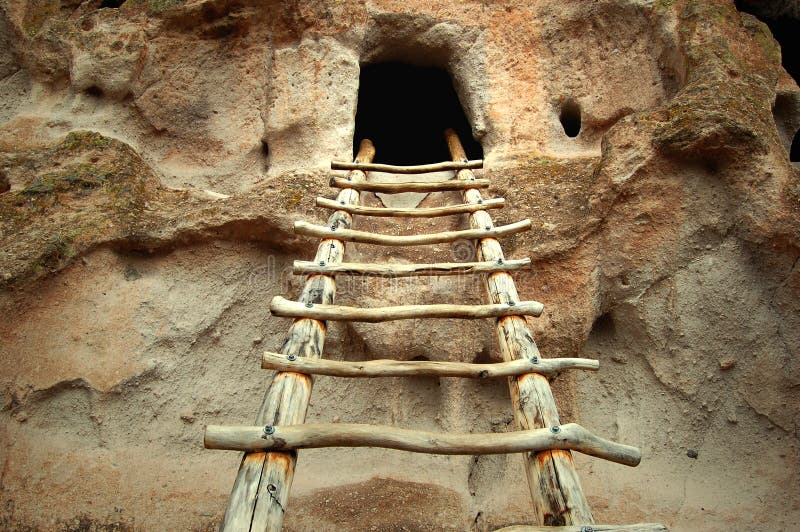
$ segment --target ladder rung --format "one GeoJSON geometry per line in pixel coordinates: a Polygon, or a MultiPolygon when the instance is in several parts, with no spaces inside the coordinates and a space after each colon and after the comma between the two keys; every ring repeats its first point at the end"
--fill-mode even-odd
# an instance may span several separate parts
{"type": "Polygon", "coordinates": [[[381,217],[434,217],[476,212],[477,211],[504,207],[506,201],[502,198],[484,200],[479,204],[462,204],[439,207],[421,208],[384,208],[345,204],[327,198],[316,197],[316,206],[337,210],[341,210],[352,214],[381,217]]]}
{"type": "Polygon", "coordinates": [[[392,194],[397,193],[411,192],[426,193],[444,191],[449,191],[471,189],[488,188],[491,182],[487,179],[459,180],[454,179],[445,181],[435,182],[386,182],[364,181],[350,181],[346,178],[334,177],[329,181],[330,186],[346,189],[351,189],[359,191],[367,191],[392,194]]]}
{"type": "Polygon", "coordinates": [[[323,321],[352,321],[372,323],[395,320],[425,318],[444,318],[467,319],[496,318],[506,316],[540,316],[543,310],[543,304],[535,301],[521,301],[514,304],[462,305],[447,304],[413,305],[367,308],[320,304],[314,304],[291,301],[280,296],[275,296],[270,303],[270,310],[273,316],[299,318],[311,318],[323,321]]]}
{"type": "Polygon", "coordinates": [[[315,225],[302,221],[294,222],[294,231],[299,234],[323,238],[331,238],[343,241],[390,246],[399,246],[422,245],[452,242],[458,240],[473,240],[485,238],[496,238],[528,230],[531,226],[531,221],[528,219],[511,224],[483,229],[474,229],[417,235],[389,235],[346,229],[332,229],[328,227],[315,225]]]}
{"type": "Polygon", "coordinates": [[[363,163],[340,161],[331,161],[331,169],[336,170],[351,170],[372,171],[400,174],[415,174],[449,170],[476,169],[483,167],[483,160],[470,160],[465,162],[460,162],[448,161],[423,165],[407,166],[402,166],[374,163],[363,163]]]}
{"type": "Polygon", "coordinates": [[[622,525],[592,524],[584,525],[552,526],[539,526],[517,525],[495,530],[494,532],[666,532],[670,529],[661,524],[651,523],[638,523],[640,524],[622,525]]]}
{"type": "Polygon", "coordinates": [[[455,434],[426,432],[378,425],[330,423],[276,426],[227,426],[211,425],[206,428],[204,442],[205,448],[251,452],[282,451],[307,448],[338,447],[377,447],[433,454],[469,455],[535,452],[558,449],[568,449],[629,466],[638,466],[642,455],[638,448],[610,441],[599,437],[577,424],[571,423],[555,427],[500,433],[474,434],[455,434]]]}
{"type": "Polygon", "coordinates": [[[519,270],[528,267],[532,261],[528,258],[513,260],[493,261],[453,263],[409,264],[370,263],[339,263],[331,264],[306,261],[293,261],[293,273],[298,274],[355,275],[382,277],[440,276],[490,273],[495,272],[519,270]]]}
{"type": "Polygon", "coordinates": [[[262,368],[283,371],[288,371],[309,374],[343,377],[362,377],[366,378],[383,377],[423,376],[480,378],[494,378],[514,376],[529,373],[550,375],[569,369],[598,370],[599,360],[579,358],[563,358],[545,359],[537,357],[506,362],[483,364],[442,361],[399,361],[395,360],[341,361],[264,352],[262,358],[262,368]]]}

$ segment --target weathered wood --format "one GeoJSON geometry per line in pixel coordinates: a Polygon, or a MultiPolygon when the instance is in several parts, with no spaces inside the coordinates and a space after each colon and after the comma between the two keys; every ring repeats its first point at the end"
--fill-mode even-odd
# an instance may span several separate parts
{"type": "Polygon", "coordinates": [[[570,449],[595,457],[634,467],[639,464],[641,457],[640,449],[600,438],[578,424],[573,423],[547,428],[502,433],[466,434],[433,433],[378,425],[333,423],[280,426],[227,426],[211,425],[206,428],[204,444],[208,449],[255,451],[282,450],[331,447],[380,447],[422,453],[456,455],[496,454],[539,451],[555,449],[570,449]]]}
{"type": "MultiPolygon", "coordinates": [[[[245,453],[235,480],[220,530],[224,532],[246,532],[279,531],[282,526],[286,504],[293,477],[296,458],[295,452],[245,453]]],[[[309,376],[292,372],[278,372],[274,377],[262,401],[255,424],[293,425],[303,423],[311,394],[312,382],[309,376]]],[[[312,358],[321,356],[326,328],[324,323],[313,319],[299,319],[293,323],[281,350],[282,353],[312,358]]],[[[300,297],[300,302],[333,303],[335,294],[335,283],[333,277],[316,274],[307,281],[300,297]]],[[[340,262],[344,252],[344,244],[337,240],[325,240],[319,245],[314,262],[324,261],[329,264],[340,262]]],[[[360,146],[357,161],[370,162],[374,155],[374,146],[366,139],[360,146]]],[[[349,227],[352,222],[351,214],[336,210],[327,222],[349,227]]],[[[351,189],[343,189],[337,197],[337,201],[353,204],[359,201],[359,193],[351,189]]],[[[353,183],[366,178],[362,171],[354,171],[349,175],[353,183]]]]}
{"type": "Polygon", "coordinates": [[[341,377],[362,377],[366,378],[385,377],[418,376],[481,378],[495,378],[512,376],[532,372],[548,375],[552,375],[568,369],[597,370],[600,362],[592,359],[572,358],[514,360],[508,362],[480,364],[446,361],[420,361],[416,360],[402,361],[393,360],[343,361],[298,357],[269,352],[264,352],[262,358],[262,368],[283,371],[295,371],[300,373],[341,377]]]}
{"type": "Polygon", "coordinates": [[[640,524],[622,525],[590,524],[586,525],[554,526],[556,527],[542,526],[517,525],[495,530],[494,532],[668,532],[668,528],[664,525],[652,523],[638,523],[640,524]]]}
{"type": "Polygon", "coordinates": [[[365,172],[372,171],[399,174],[415,174],[435,172],[449,170],[472,169],[478,169],[483,167],[483,160],[472,160],[463,162],[447,161],[422,165],[408,166],[402,166],[374,163],[363,163],[340,161],[331,161],[331,169],[336,170],[360,170],[365,172]]]}
{"type": "MultiPolygon", "coordinates": [[[[583,493],[571,454],[567,449],[524,454],[525,467],[537,522],[547,526],[579,524],[590,524],[594,522],[589,505],[583,493]]],[[[523,430],[557,425],[561,423],[547,377],[532,373],[509,379],[509,383],[517,426],[523,430]]],[[[503,358],[507,361],[541,356],[532,334],[523,318],[511,316],[497,320],[496,330],[503,358]]],[[[485,279],[490,302],[499,303],[519,299],[514,281],[508,273],[499,272],[487,275],[485,279]]],[[[479,240],[478,255],[483,261],[494,261],[505,258],[497,240],[489,238],[479,240]]],[[[445,135],[453,160],[467,160],[458,137],[453,130],[448,130],[445,135]]],[[[482,228],[494,226],[491,217],[486,211],[478,211],[469,216],[471,227],[482,228]]],[[[472,186],[463,193],[464,203],[477,203],[482,200],[480,192],[472,186]]],[[[470,170],[462,170],[457,173],[457,178],[469,184],[474,177],[470,170]]]]}
{"type": "Polygon", "coordinates": [[[463,275],[517,270],[527,268],[530,264],[530,258],[490,262],[443,263],[419,264],[360,263],[321,264],[308,261],[293,261],[293,273],[298,274],[354,275],[361,276],[390,277],[433,276],[463,275]]]}
{"type": "Polygon", "coordinates": [[[482,204],[461,204],[438,207],[418,208],[405,208],[371,207],[356,205],[342,205],[334,200],[322,197],[316,197],[316,206],[337,210],[342,210],[351,214],[379,217],[435,217],[468,213],[480,210],[502,208],[506,201],[502,198],[484,200],[482,204]]]}
{"type": "Polygon", "coordinates": [[[389,246],[401,246],[424,245],[451,242],[459,240],[470,240],[486,238],[495,238],[513,234],[528,230],[531,226],[531,221],[527,219],[515,223],[497,227],[480,228],[418,235],[388,235],[347,229],[334,225],[335,229],[331,227],[315,225],[302,221],[295,221],[294,226],[294,231],[299,234],[324,238],[334,238],[342,241],[389,246]]]}
{"type": "Polygon", "coordinates": [[[407,192],[429,193],[434,192],[461,190],[469,188],[488,188],[490,185],[490,181],[485,179],[474,179],[468,183],[456,180],[450,180],[438,182],[382,182],[370,181],[352,182],[345,178],[333,177],[328,184],[333,187],[344,188],[351,188],[355,190],[391,194],[407,192]]]}
{"type": "Polygon", "coordinates": [[[269,304],[272,315],[280,317],[307,318],[329,321],[350,321],[374,323],[388,321],[408,319],[435,318],[470,319],[493,318],[512,315],[539,317],[544,305],[535,301],[525,301],[510,303],[482,305],[431,304],[427,305],[408,305],[367,308],[321,304],[314,304],[291,301],[276,295],[269,304]]]}

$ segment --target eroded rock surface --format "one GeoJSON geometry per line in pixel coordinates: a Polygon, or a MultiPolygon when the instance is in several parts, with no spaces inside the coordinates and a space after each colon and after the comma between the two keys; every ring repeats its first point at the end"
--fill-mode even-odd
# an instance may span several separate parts
{"type": "MultiPolygon", "coordinates": [[[[308,259],[317,243],[291,234],[292,220],[324,221],[327,213],[313,207],[313,197],[327,194],[328,160],[350,158],[360,63],[403,61],[447,69],[487,161],[480,174],[493,182],[486,196],[507,198],[507,208],[492,212],[499,224],[530,216],[534,230],[503,240],[507,257],[533,257],[534,269],[516,275],[520,294],[546,303],[542,318],[529,320],[544,356],[589,356],[601,360],[600,372],[562,375],[552,382],[563,420],[579,422],[601,435],[642,447],[643,463],[634,470],[577,455],[580,476],[598,522],[662,522],[678,530],[791,530],[798,521],[800,385],[800,177],[787,152],[800,124],[800,88],[780,67],[780,49],[765,25],[727,1],[471,2],[296,2],[129,0],[116,9],[101,8],[99,1],[5,0],[0,4],[0,380],[1,524],[8,530],[216,529],[240,460],[237,454],[202,450],[203,425],[251,423],[270,375],[259,368],[259,352],[279,349],[289,322],[268,315],[272,295],[297,296],[304,281],[290,275],[292,259],[308,259]],[[580,133],[570,138],[559,120],[566,106],[580,117],[580,133]]],[[[520,456],[441,457],[371,449],[303,450],[286,516],[288,530],[454,529],[487,530],[533,520],[520,456]]],[[[317,378],[308,421],[367,422],[447,432],[513,431],[507,383],[428,378],[363,381],[317,378]]],[[[330,325],[325,355],[337,359],[393,358],[490,362],[500,357],[489,321],[330,325]]],[[[362,305],[484,301],[480,279],[449,278],[388,281],[341,278],[336,299],[343,304],[362,305]]],[[[404,249],[348,246],[349,260],[431,262],[472,259],[471,243],[404,249]]],[[[359,230],[406,234],[465,228],[464,217],[430,220],[356,219],[359,230]]],[[[423,207],[460,202],[456,193],[414,199],[423,207]]],[[[379,197],[363,193],[364,204],[381,205],[379,197]]]]}

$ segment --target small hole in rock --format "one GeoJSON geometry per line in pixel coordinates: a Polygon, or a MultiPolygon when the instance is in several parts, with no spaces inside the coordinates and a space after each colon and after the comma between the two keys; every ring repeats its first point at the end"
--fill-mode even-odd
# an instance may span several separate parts
{"type": "Polygon", "coordinates": [[[600,342],[608,341],[614,338],[616,331],[614,320],[611,313],[607,312],[596,318],[592,326],[590,333],[590,339],[600,342]]]}
{"type": "Polygon", "coordinates": [[[267,142],[266,141],[262,140],[261,145],[261,152],[263,156],[263,157],[268,158],[269,156],[269,146],[267,142]]]}
{"type": "Polygon", "coordinates": [[[706,160],[702,165],[706,172],[710,174],[717,174],[720,170],[720,165],[719,161],[713,160],[706,160]]]}
{"type": "Polygon", "coordinates": [[[580,107],[576,101],[570,98],[570,99],[565,100],[561,107],[559,119],[566,135],[572,138],[577,137],[581,129],[581,112],[580,107]]]}
{"type": "Polygon", "coordinates": [[[103,0],[100,6],[100,8],[113,8],[115,9],[120,7],[126,1],[124,0],[103,0]]]}
{"type": "Polygon", "coordinates": [[[0,194],[7,192],[10,190],[10,182],[6,175],[2,172],[0,170],[0,194]]]}
{"type": "Polygon", "coordinates": [[[84,92],[88,95],[94,97],[99,98],[103,96],[103,90],[96,86],[89,86],[84,92]]]}
{"type": "Polygon", "coordinates": [[[790,161],[795,162],[800,162],[800,130],[795,135],[792,142],[790,152],[790,161]]]}

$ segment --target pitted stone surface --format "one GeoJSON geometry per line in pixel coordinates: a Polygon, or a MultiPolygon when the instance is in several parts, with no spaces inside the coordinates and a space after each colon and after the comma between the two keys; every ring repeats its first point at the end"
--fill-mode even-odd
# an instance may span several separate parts
{"type": "MultiPolygon", "coordinates": [[[[800,518],[796,501],[800,374],[800,178],[786,151],[800,123],[799,86],[780,68],[780,49],[764,25],[726,0],[492,2],[129,0],[118,9],[100,9],[97,2],[3,0],[0,7],[0,378],[3,459],[1,523],[5,529],[207,530],[219,524],[240,456],[201,449],[203,425],[251,423],[271,374],[259,369],[259,351],[279,349],[290,321],[267,316],[272,296],[296,297],[304,281],[290,274],[292,259],[309,259],[317,243],[292,234],[292,220],[324,221],[328,213],[313,207],[314,196],[330,196],[328,163],[351,156],[360,63],[397,60],[447,69],[485,156],[486,197],[506,197],[507,208],[491,212],[497,224],[532,218],[533,230],[502,241],[507,258],[532,257],[535,268],[515,274],[521,296],[545,303],[543,317],[528,320],[544,356],[598,357],[600,372],[562,374],[552,383],[563,419],[644,450],[642,464],[635,470],[576,455],[580,477],[598,522],[662,522],[680,531],[792,529],[800,518]],[[574,139],[565,134],[558,116],[566,100],[580,107],[582,129],[574,139]]],[[[286,520],[287,530],[449,529],[486,530],[532,521],[530,499],[519,456],[441,457],[381,450],[335,449],[301,451],[286,520]]],[[[307,420],[378,423],[450,433],[514,430],[507,383],[432,378],[353,380],[318,377],[307,420]]],[[[353,360],[384,358],[490,362],[499,358],[492,322],[444,320],[328,326],[326,357],[353,360]]],[[[480,278],[384,280],[340,277],[336,301],[346,305],[486,302],[480,278]]],[[[348,261],[444,262],[472,260],[471,242],[403,249],[348,244],[348,261]]],[[[465,216],[429,220],[356,218],[355,229],[406,235],[464,228],[465,216]]],[[[457,192],[391,199],[364,193],[362,203],[431,206],[462,202],[457,192]]]]}

